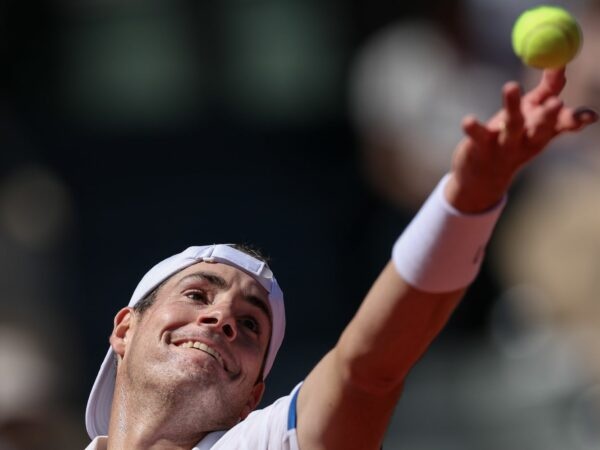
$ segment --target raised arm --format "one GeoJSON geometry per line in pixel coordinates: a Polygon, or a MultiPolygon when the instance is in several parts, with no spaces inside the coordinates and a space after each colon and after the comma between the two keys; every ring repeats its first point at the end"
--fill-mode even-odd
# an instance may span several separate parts
{"type": "MultiPolygon", "coordinates": [[[[406,375],[444,326],[460,300],[472,277],[467,276],[464,281],[460,270],[455,274],[455,267],[439,267],[436,254],[423,256],[423,246],[416,246],[418,255],[406,254],[406,237],[419,240],[420,218],[407,229],[399,250],[401,255],[388,263],[372,287],[355,316],[343,333],[334,349],[325,356],[308,376],[300,391],[297,406],[297,430],[301,450],[329,449],[360,450],[379,449],[387,426],[401,393],[406,375]],[[414,261],[425,267],[407,268],[414,261]]],[[[547,70],[536,88],[522,97],[517,83],[507,83],[502,91],[503,108],[484,125],[471,116],[465,118],[462,125],[466,136],[457,146],[449,175],[438,193],[438,202],[458,218],[458,225],[454,224],[454,237],[464,222],[465,229],[485,217],[496,214],[515,175],[526,163],[535,158],[552,139],[564,132],[577,130],[597,120],[597,115],[591,110],[568,108],[557,98],[565,83],[564,70],[547,70]]],[[[448,238],[444,227],[434,228],[423,233],[423,239],[428,240],[437,233],[451,245],[465,246],[472,245],[467,234],[464,239],[448,238]]]]}

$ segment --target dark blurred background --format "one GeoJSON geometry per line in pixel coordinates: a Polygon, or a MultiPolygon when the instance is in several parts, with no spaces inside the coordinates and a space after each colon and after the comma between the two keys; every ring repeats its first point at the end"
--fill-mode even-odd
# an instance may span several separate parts
{"type": "MultiPolygon", "coordinates": [[[[499,90],[505,81],[518,78],[527,87],[538,79],[539,71],[525,71],[510,49],[510,29],[519,12],[536,3],[492,0],[397,2],[266,0],[205,2],[185,1],[1,0],[0,5],[0,268],[0,450],[45,449],[50,438],[57,448],[84,448],[87,443],[83,415],[87,395],[106,351],[114,313],[127,302],[141,276],[156,262],[191,245],[225,242],[251,243],[265,251],[285,293],[289,331],[268,383],[266,402],[288,393],[335,342],[391,253],[391,245],[448,166],[464,114],[474,112],[484,119],[499,107],[499,90]]],[[[597,160],[594,150],[598,136],[588,131],[581,137],[566,137],[520,179],[483,272],[432,349],[411,376],[386,440],[386,448],[437,449],[504,449],[508,445],[537,450],[599,448],[597,383],[595,273],[582,280],[574,264],[597,268],[600,244],[593,230],[584,235],[577,227],[594,225],[597,160]],[[553,229],[540,211],[531,219],[532,206],[519,207],[529,198],[534,206],[545,202],[551,218],[591,216],[553,229]],[[547,180],[563,180],[549,202],[547,180]],[[581,190],[565,196],[563,212],[560,194],[580,184],[581,190]],[[591,286],[573,301],[573,287],[591,286]],[[577,209],[570,200],[587,195],[577,209]]],[[[573,86],[567,98],[599,108],[600,84],[596,76],[598,1],[553,2],[571,9],[582,22],[586,46],[568,74],[573,86]]]]}

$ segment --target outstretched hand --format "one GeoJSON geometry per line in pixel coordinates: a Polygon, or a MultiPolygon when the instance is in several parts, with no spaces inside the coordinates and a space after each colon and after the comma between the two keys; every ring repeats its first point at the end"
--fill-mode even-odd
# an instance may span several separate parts
{"type": "Polygon", "coordinates": [[[544,70],[541,81],[534,89],[522,96],[519,86],[516,82],[509,82],[504,85],[502,92],[503,108],[484,125],[472,116],[465,117],[462,124],[466,137],[457,145],[452,164],[452,176],[446,190],[446,195],[451,204],[465,213],[484,211],[500,201],[518,170],[543,151],[549,142],[562,133],[579,130],[589,124],[598,120],[598,116],[593,110],[586,108],[572,108],[565,106],[558,97],[566,83],[564,69],[544,70]]]}

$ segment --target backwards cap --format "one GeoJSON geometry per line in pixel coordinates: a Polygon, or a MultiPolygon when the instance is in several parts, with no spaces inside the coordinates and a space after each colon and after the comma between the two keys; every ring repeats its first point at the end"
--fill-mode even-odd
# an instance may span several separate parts
{"type": "MultiPolygon", "coordinates": [[[[141,280],[135,290],[128,305],[132,307],[148,295],[159,285],[174,274],[192,265],[202,261],[223,263],[238,268],[251,276],[266,289],[272,314],[272,332],[264,369],[265,378],[272,367],[277,352],[281,345],[285,329],[285,314],[283,298],[283,294],[272,272],[266,263],[228,245],[220,244],[216,245],[190,247],[180,253],[166,259],[154,266],[141,280]]],[[[110,347],[101,366],[88,400],[86,411],[86,427],[89,435],[92,439],[100,435],[107,435],[114,390],[116,373],[112,348],[110,347]]]]}

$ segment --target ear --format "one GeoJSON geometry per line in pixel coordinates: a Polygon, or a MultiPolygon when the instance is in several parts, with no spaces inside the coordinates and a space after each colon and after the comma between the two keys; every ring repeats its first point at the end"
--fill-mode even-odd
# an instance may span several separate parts
{"type": "Polygon", "coordinates": [[[131,307],[126,307],[119,310],[114,319],[114,326],[110,338],[110,343],[114,352],[120,357],[122,358],[125,352],[133,320],[133,311],[131,307]]]}
{"type": "Polygon", "coordinates": [[[244,420],[257,406],[262,398],[265,390],[265,383],[261,381],[254,386],[246,404],[243,409],[240,415],[240,420],[244,420]]]}

